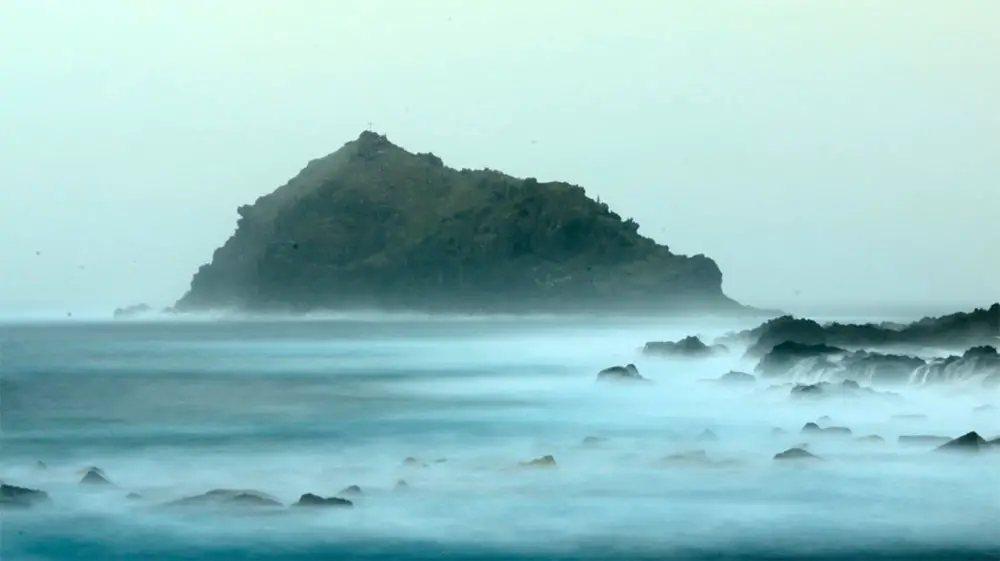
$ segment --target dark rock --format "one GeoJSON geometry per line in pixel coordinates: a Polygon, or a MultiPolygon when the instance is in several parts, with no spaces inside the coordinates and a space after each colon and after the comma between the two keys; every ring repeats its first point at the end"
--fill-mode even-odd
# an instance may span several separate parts
{"type": "Polygon", "coordinates": [[[18,509],[28,508],[39,505],[52,503],[49,495],[44,491],[20,487],[3,483],[0,486],[0,510],[9,508],[18,509]]]}
{"type": "Polygon", "coordinates": [[[352,501],[346,499],[335,497],[325,498],[311,493],[307,493],[302,495],[298,501],[292,505],[295,507],[323,507],[346,508],[351,508],[354,506],[352,501]]]}
{"type": "Polygon", "coordinates": [[[640,375],[637,367],[633,364],[629,364],[625,366],[615,366],[607,368],[599,372],[597,376],[597,381],[618,382],[649,382],[649,380],[640,375]]]}
{"type": "Polygon", "coordinates": [[[276,499],[258,491],[246,490],[216,489],[200,495],[180,499],[166,504],[165,506],[176,507],[246,507],[250,508],[265,507],[282,507],[282,503],[276,499]]]}
{"type": "Polygon", "coordinates": [[[749,346],[745,356],[749,358],[760,358],[771,352],[775,346],[787,342],[791,342],[806,345],[824,345],[827,341],[826,333],[820,324],[812,320],[785,315],[767,321],[760,326],[743,334],[743,338],[749,346]]]}
{"type": "Polygon", "coordinates": [[[790,391],[790,396],[797,399],[814,398],[846,398],[869,397],[891,398],[898,399],[898,394],[877,391],[870,388],[863,388],[856,382],[852,380],[844,380],[839,383],[825,382],[820,382],[813,384],[795,384],[790,391]]]}
{"type": "Polygon", "coordinates": [[[756,377],[748,373],[736,371],[731,371],[719,377],[718,381],[727,384],[750,384],[756,382],[756,377]]]}
{"type": "Polygon", "coordinates": [[[377,133],[366,131],[334,153],[310,162],[297,176],[273,192],[237,209],[236,231],[193,276],[189,290],[174,307],[184,312],[208,309],[297,312],[341,308],[492,312],[601,310],[654,314],[705,311],[739,314],[756,313],[733,302],[722,292],[722,274],[716,263],[704,255],[682,256],[638,233],[638,223],[620,216],[576,185],[516,178],[494,170],[457,170],[442,165],[438,159],[408,152],[377,133]]]}
{"type": "Polygon", "coordinates": [[[531,460],[527,462],[523,462],[519,465],[523,467],[538,468],[552,468],[557,467],[557,463],[554,457],[550,455],[548,455],[531,460]]]}
{"type": "Polygon", "coordinates": [[[821,361],[817,364],[829,364],[824,359],[832,356],[843,355],[846,350],[822,344],[811,345],[790,341],[786,341],[775,346],[766,354],[762,358],[755,368],[757,374],[770,377],[787,375],[801,362],[808,360],[821,361]]]}
{"type": "Polygon", "coordinates": [[[839,364],[839,376],[865,380],[872,384],[885,385],[906,385],[917,370],[927,364],[922,358],[904,355],[874,353],[863,351],[859,351],[843,357],[839,364]]]}
{"type": "MultiPolygon", "coordinates": [[[[763,357],[777,345],[789,341],[806,345],[826,345],[854,349],[870,348],[925,347],[966,348],[973,345],[984,347],[996,345],[1000,327],[1000,303],[996,303],[988,308],[978,308],[970,312],[961,312],[939,317],[929,317],[907,324],[852,324],[834,323],[820,324],[812,320],[785,315],[768,321],[755,328],[738,333],[732,333],[719,340],[724,343],[740,343],[748,346],[747,355],[752,358],[763,357]]],[[[988,348],[976,353],[989,354],[988,348]]]]}
{"type": "Polygon", "coordinates": [[[89,468],[86,472],[79,484],[88,485],[101,486],[112,485],[101,469],[95,468],[89,468]]]}
{"type": "Polygon", "coordinates": [[[357,485],[350,485],[339,492],[338,495],[345,496],[361,496],[363,493],[362,489],[357,485]]]}
{"type": "Polygon", "coordinates": [[[950,437],[931,435],[902,435],[898,437],[898,442],[901,445],[916,446],[938,446],[951,440],[950,437]]]}
{"type": "Polygon", "coordinates": [[[817,423],[813,422],[807,422],[802,428],[800,432],[804,434],[807,433],[818,433],[822,431],[822,429],[817,423]]]}
{"type": "Polygon", "coordinates": [[[776,454],[773,459],[776,460],[820,460],[821,458],[802,448],[791,448],[783,452],[776,454]]]}
{"type": "Polygon", "coordinates": [[[688,336],[676,342],[647,342],[643,349],[643,353],[647,355],[662,356],[678,358],[704,358],[727,353],[728,349],[722,345],[706,345],[700,338],[693,336],[688,336]]]}
{"type": "Polygon", "coordinates": [[[949,441],[935,449],[936,451],[955,452],[953,451],[964,452],[979,452],[989,447],[991,445],[977,433],[973,431],[949,441]]]}
{"type": "Polygon", "coordinates": [[[1000,385],[1000,357],[993,346],[981,346],[968,349],[960,356],[956,355],[932,360],[914,376],[918,382],[925,384],[968,380],[977,377],[983,377],[983,386],[987,388],[993,388],[1000,385]]]}

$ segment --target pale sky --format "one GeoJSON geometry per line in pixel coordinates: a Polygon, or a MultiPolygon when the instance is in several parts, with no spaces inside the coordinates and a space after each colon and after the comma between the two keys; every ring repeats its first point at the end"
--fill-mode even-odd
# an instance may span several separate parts
{"type": "Polygon", "coordinates": [[[745,303],[799,310],[821,305],[987,304],[1000,298],[1000,0],[675,0],[239,0],[1,0],[0,19],[0,312],[94,310],[141,302],[167,306],[184,293],[193,273],[235,229],[236,208],[281,185],[312,159],[335,150],[373,122],[375,129],[410,151],[433,151],[454,167],[491,167],[517,175],[576,182],[643,226],[640,231],[682,253],[706,253],[721,265],[726,293],[745,303]]]}

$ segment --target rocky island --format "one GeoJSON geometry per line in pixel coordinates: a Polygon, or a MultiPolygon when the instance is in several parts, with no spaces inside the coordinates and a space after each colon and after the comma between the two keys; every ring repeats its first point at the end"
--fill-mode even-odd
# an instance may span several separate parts
{"type": "Polygon", "coordinates": [[[189,290],[176,304],[177,311],[226,310],[293,313],[323,310],[364,309],[475,312],[577,312],[604,311],[669,313],[706,312],[725,314],[756,313],[727,297],[722,290],[722,274],[716,263],[705,255],[682,256],[638,233],[638,224],[613,212],[607,205],[588,197],[580,185],[516,178],[494,170],[451,169],[432,153],[411,153],[390,142],[385,136],[367,130],[332,154],[310,162],[297,176],[273,192],[239,208],[236,231],[194,275],[189,290]]]}

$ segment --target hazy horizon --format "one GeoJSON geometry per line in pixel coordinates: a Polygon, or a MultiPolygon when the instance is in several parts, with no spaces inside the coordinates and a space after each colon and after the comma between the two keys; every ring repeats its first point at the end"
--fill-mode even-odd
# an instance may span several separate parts
{"type": "Polygon", "coordinates": [[[193,274],[234,231],[237,207],[277,188],[314,159],[335,150],[369,126],[410,151],[433,151],[451,167],[494,168],[515,175],[577,183],[641,225],[640,232],[683,254],[705,253],[721,266],[726,294],[745,304],[802,312],[909,309],[933,314],[968,309],[1000,300],[1000,197],[996,197],[1000,154],[1000,3],[990,1],[830,3],[769,0],[757,2],[547,1],[392,3],[383,1],[226,4],[183,1],[161,4],[97,1],[84,4],[7,0],[0,10],[0,75],[10,87],[0,90],[4,135],[0,135],[0,314],[103,311],[139,302],[168,306],[185,292],[193,274]]]}

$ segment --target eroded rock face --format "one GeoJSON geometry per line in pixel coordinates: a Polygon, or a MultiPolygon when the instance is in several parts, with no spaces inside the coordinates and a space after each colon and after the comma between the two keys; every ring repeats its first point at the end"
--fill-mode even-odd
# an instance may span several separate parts
{"type": "Polygon", "coordinates": [[[39,505],[50,504],[51,500],[48,494],[44,491],[16,486],[4,483],[0,485],[0,509],[24,509],[33,507],[39,505]]]}
{"type": "Polygon", "coordinates": [[[699,337],[689,336],[675,342],[666,341],[658,342],[647,342],[643,349],[643,354],[654,356],[678,358],[704,358],[726,354],[729,350],[723,345],[706,345],[699,337]]]}
{"type": "Polygon", "coordinates": [[[805,344],[792,341],[786,341],[775,346],[763,356],[755,368],[755,374],[770,377],[785,376],[791,373],[792,369],[805,360],[812,360],[814,364],[813,369],[830,365],[824,359],[845,354],[846,350],[822,344],[805,344]]]}
{"type": "Polygon", "coordinates": [[[625,366],[615,366],[607,368],[599,372],[597,376],[597,381],[602,382],[622,382],[626,383],[641,382],[649,382],[649,379],[642,376],[634,364],[629,364],[625,366]]]}

